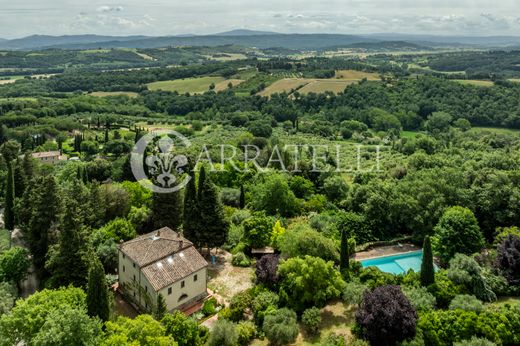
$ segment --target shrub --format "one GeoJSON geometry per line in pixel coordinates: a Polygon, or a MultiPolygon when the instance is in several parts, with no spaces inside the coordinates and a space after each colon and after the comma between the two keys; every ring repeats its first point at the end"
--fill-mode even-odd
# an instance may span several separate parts
{"type": "Polygon", "coordinates": [[[476,297],[485,301],[492,301],[496,300],[496,295],[487,284],[482,274],[481,268],[473,258],[462,254],[456,254],[454,258],[450,262],[450,266],[447,271],[447,275],[449,279],[458,284],[465,286],[467,290],[475,294],[476,297]]]}
{"type": "Polygon", "coordinates": [[[321,346],[346,346],[345,337],[342,336],[334,333],[332,333],[328,335],[322,343],[321,346]]]}
{"type": "Polygon", "coordinates": [[[299,331],[296,319],[296,313],[288,308],[283,308],[273,312],[265,317],[263,327],[263,331],[270,342],[274,345],[285,345],[294,342],[299,332],[299,331]]]}
{"type": "Polygon", "coordinates": [[[291,258],[286,261],[282,262],[279,266],[278,272],[281,277],[280,297],[287,305],[295,310],[300,312],[309,307],[315,306],[320,307],[324,305],[328,300],[339,297],[344,288],[345,283],[342,279],[340,274],[334,267],[332,262],[325,262],[323,259],[309,256],[305,256],[305,258],[291,258]]]}
{"type": "Polygon", "coordinates": [[[278,266],[279,262],[279,255],[275,254],[268,254],[261,257],[256,263],[256,272],[255,270],[256,278],[256,282],[263,284],[269,287],[273,287],[275,285],[279,282],[279,277],[277,273],[278,266]]]}
{"type": "Polygon", "coordinates": [[[216,310],[215,309],[215,305],[217,305],[217,302],[215,298],[213,297],[205,301],[201,310],[202,312],[205,316],[209,316],[215,314],[216,310]]]}
{"type": "Polygon", "coordinates": [[[403,287],[403,292],[410,301],[414,307],[418,311],[424,311],[434,309],[436,304],[436,300],[433,294],[432,294],[424,287],[417,288],[413,287],[403,287]]]}
{"type": "Polygon", "coordinates": [[[359,275],[359,278],[361,282],[366,284],[369,288],[375,288],[380,286],[397,284],[396,278],[393,274],[383,272],[375,267],[367,267],[362,269],[359,275]]]}
{"type": "Polygon", "coordinates": [[[316,308],[317,307],[313,307],[308,309],[307,309],[303,312],[302,317],[302,322],[305,327],[309,333],[313,334],[317,334],[319,332],[319,328],[322,319],[320,309],[316,308]]]}
{"type": "Polygon", "coordinates": [[[234,323],[224,319],[220,319],[215,322],[207,344],[210,346],[236,346],[238,339],[237,327],[234,323]]]}
{"type": "Polygon", "coordinates": [[[342,297],[347,304],[356,305],[360,304],[362,300],[364,292],[368,289],[368,286],[356,281],[346,282],[342,297]]]}
{"type": "Polygon", "coordinates": [[[248,345],[251,340],[256,336],[257,332],[256,327],[254,323],[250,321],[242,321],[237,324],[236,330],[238,335],[238,344],[241,345],[248,345]]]}
{"type": "Polygon", "coordinates": [[[510,234],[498,245],[496,262],[496,266],[503,272],[508,281],[512,285],[520,285],[520,236],[510,234]]]}
{"type": "Polygon", "coordinates": [[[435,283],[427,287],[428,292],[432,293],[436,299],[437,306],[441,308],[447,308],[454,297],[458,294],[464,293],[466,291],[463,286],[456,284],[448,278],[445,271],[438,271],[436,275],[435,283]]]}
{"type": "Polygon", "coordinates": [[[399,286],[384,286],[375,288],[372,292],[366,292],[356,314],[356,321],[360,329],[361,335],[373,345],[396,345],[397,343],[414,337],[416,332],[417,314],[411,303],[402,292],[399,286]]]}
{"type": "Polygon", "coordinates": [[[251,262],[249,258],[242,252],[239,252],[235,254],[237,255],[233,255],[232,260],[232,265],[240,267],[249,267],[251,264],[251,262]]]}
{"type": "Polygon", "coordinates": [[[327,261],[339,262],[339,254],[336,245],[333,241],[322,234],[303,225],[302,227],[288,230],[279,238],[278,242],[279,248],[283,255],[289,257],[302,257],[306,255],[322,258],[327,261]]]}
{"type": "Polygon", "coordinates": [[[453,346],[496,346],[496,344],[484,338],[478,338],[474,336],[471,339],[453,343],[453,346]]]}
{"type": "Polygon", "coordinates": [[[268,291],[263,291],[257,295],[254,299],[252,303],[252,308],[254,315],[256,321],[258,325],[261,325],[264,319],[265,315],[272,311],[277,309],[279,300],[279,296],[275,293],[268,291]]]}
{"type": "Polygon", "coordinates": [[[460,309],[466,311],[472,311],[478,313],[483,311],[484,307],[483,303],[474,296],[472,295],[463,294],[461,295],[456,295],[449,305],[449,309],[452,310],[460,309]]]}

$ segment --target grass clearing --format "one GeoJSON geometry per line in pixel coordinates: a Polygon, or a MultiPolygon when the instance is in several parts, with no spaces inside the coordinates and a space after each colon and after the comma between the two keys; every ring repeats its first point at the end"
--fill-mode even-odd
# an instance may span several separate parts
{"type": "Polygon", "coordinates": [[[91,96],[99,97],[118,96],[124,95],[129,97],[132,98],[136,98],[138,95],[138,93],[134,92],[127,92],[123,91],[119,92],[111,92],[98,91],[90,93],[91,96]]]}
{"type": "Polygon", "coordinates": [[[494,85],[494,82],[485,80],[453,80],[462,84],[483,87],[490,87],[494,85]]]}
{"type": "Polygon", "coordinates": [[[295,90],[299,89],[311,82],[315,80],[312,79],[294,78],[285,78],[275,82],[257,94],[263,96],[269,96],[276,93],[280,93],[285,92],[290,93],[295,90]]]}
{"type": "Polygon", "coordinates": [[[379,74],[354,70],[336,70],[335,73],[335,77],[333,77],[337,79],[350,80],[354,80],[359,81],[365,78],[370,81],[379,81],[380,79],[379,74]]]}
{"type": "Polygon", "coordinates": [[[516,78],[512,78],[514,79],[507,79],[511,82],[520,83],[520,79],[516,78]]]}
{"type": "Polygon", "coordinates": [[[191,78],[181,79],[162,81],[155,82],[147,84],[149,90],[156,91],[154,90],[172,91],[176,91],[181,94],[186,93],[203,93],[209,90],[209,86],[213,83],[215,85],[225,80],[223,77],[217,76],[207,76],[205,77],[191,78]]]}
{"type": "Polygon", "coordinates": [[[336,80],[320,79],[316,79],[306,85],[299,90],[300,94],[317,93],[323,93],[329,91],[337,94],[344,91],[347,86],[359,82],[356,80],[336,80]]]}
{"type": "Polygon", "coordinates": [[[203,55],[207,58],[211,60],[220,61],[227,61],[242,60],[247,59],[247,56],[243,54],[239,53],[214,53],[216,54],[208,55],[203,55]]]}
{"type": "Polygon", "coordinates": [[[8,231],[4,229],[0,229],[0,253],[8,249],[9,247],[9,233],[8,231]]]}
{"type": "Polygon", "coordinates": [[[222,91],[227,89],[229,84],[230,82],[234,88],[235,87],[245,81],[241,79],[228,79],[220,82],[215,85],[215,91],[222,91]]]}

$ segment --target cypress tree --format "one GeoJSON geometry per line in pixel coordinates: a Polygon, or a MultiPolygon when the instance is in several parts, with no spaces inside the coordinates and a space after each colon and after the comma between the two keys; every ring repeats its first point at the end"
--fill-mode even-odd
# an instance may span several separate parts
{"type": "Polygon", "coordinates": [[[199,171],[198,185],[197,192],[197,198],[200,200],[202,189],[203,191],[203,186],[205,183],[206,177],[206,173],[204,165],[203,167],[202,165],[199,171]]]}
{"type": "Polygon", "coordinates": [[[435,282],[433,258],[431,243],[429,235],[424,238],[423,249],[423,254],[421,266],[421,270],[420,275],[421,285],[427,287],[435,282]]]}
{"type": "Polygon", "coordinates": [[[341,235],[341,242],[340,263],[340,270],[343,275],[347,274],[349,270],[349,258],[350,256],[348,246],[348,242],[347,235],[345,230],[342,230],[341,235]]]}
{"type": "Polygon", "coordinates": [[[49,243],[49,231],[54,228],[58,220],[60,212],[60,199],[58,196],[58,187],[52,175],[35,178],[31,181],[22,198],[22,203],[25,207],[20,210],[20,228],[29,245],[29,249],[32,255],[34,265],[40,278],[45,278],[47,273],[44,269],[45,259],[48,251],[49,243]]]}
{"type": "Polygon", "coordinates": [[[210,181],[209,177],[205,177],[202,185],[199,184],[199,198],[198,202],[200,214],[199,219],[202,222],[197,231],[200,235],[198,237],[202,245],[206,245],[209,247],[218,247],[224,244],[227,238],[228,226],[229,226],[224,216],[223,208],[216,186],[210,181]]]}
{"type": "Polygon", "coordinates": [[[110,316],[110,306],[108,293],[108,289],[105,277],[105,273],[101,262],[96,258],[89,270],[86,303],[87,301],[87,310],[90,317],[98,317],[103,321],[108,321],[110,316]]]}
{"type": "Polygon", "coordinates": [[[162,320],[165,315],[167,311],[167,308],[165,300],[163,296],[159,293],[157,296],[157,300],[155,308],[153,315],[155,319],[159,321],[162,320]]]}
{"type": "Polygon", "coordinates": [[[166,193],[160,193],[154,192],[152,196],[152,202],[151,209],[155,228],[168,227],[174,230],[178,229],[182,223],[183,220],[182,215],[182,200],[179,190],[174,192],[166,193]]]}
{"type": "Polygon", "coordinates": [[[184,202],[183,225],[183,235],[189,240],[196,244],[199,244],[199,240],[197,238],[198,220],[200,216],[198,209],[198,205],[197,196],[195,176],[193,172],[194,171],[190,171],[190,180],[187,185],[184,196],[184,202]]]}
{"type": "Polygon", "coordinates": [[[245,205],[245,193],[243,185],[241,185],[240,188],[239,205],[240,208],[243,209],[244,209],[245,205]]]}
{"type": "Polygon", "coordinates": [[[58,244],[53,247],[45,266],[47,270],[51,273],[50,286],[55,287],[66,286],[71,284],[77,287],[85,287],[87,283],[89,266],[90,260],[88,235],[85,228],[89,218],[89,208],[84,208],[88,205],[90,195],[85,186],[78,180],[74,180],[74,182],[68,187],[64,198],[66,206],[64,215],[59,229],[60,231],[58,244]]]}
{"type": "Polygon", "coordinates": [[[5,199],[4,223],[6,229],[11,231],[14,230],[15,223],[14,214],[15,185],[13,173],[12,161],[7,163],[8,168],[6,188],[5,199]]]}
{"type": "Polygon", "coordinates": [[[22,161],[18,158],[17,158],[13,165],[14,188],[15,194],[15,198],[19,198],[22,197],[24,191],[27,183],[27,181],[24,170],[22,161]]]}

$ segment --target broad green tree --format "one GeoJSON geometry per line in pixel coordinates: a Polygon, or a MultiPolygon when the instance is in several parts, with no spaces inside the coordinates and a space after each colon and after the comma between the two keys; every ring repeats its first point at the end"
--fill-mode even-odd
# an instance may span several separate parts
{"type": "Polygon", "coordinates": [[[435,234],[433,241],[434,249],[443,262],[447,262],[457,253],[461,253],[470,255],[481,250],[485,244],[483,235],[480,229],[477,221],[473,213],[469,209],[458,206],[446,209],[434,230],[435,234]]]}

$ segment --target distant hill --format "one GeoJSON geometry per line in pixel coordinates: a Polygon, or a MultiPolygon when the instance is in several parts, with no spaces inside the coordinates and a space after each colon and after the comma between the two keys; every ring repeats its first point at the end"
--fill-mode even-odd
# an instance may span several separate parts
{"type": "Polygon", "coordinates": [[[147,36],[111,36],[89,35],[69,35],[59,36],[37,35],[32,35],[24,38],[0,41],[0,48],[5,49],[13,49],[26,50],[65,46],[77,44],[90,44],[99,42],[118,41],[122,42],[143,39],[147,38],[147,36]]]}
{"type": "Polygon", "coordinates": [[[259,31],[244,29],[235,29],[237,30],[233,30],[225,32],[209,35],[212,36],[248,36],[267,35],[278,35],[280,34],[275,32],[259,31]]]}
{"type": "Polygon", "coordinates": [[[494,48],[520,45],[520,37],[508,36],[480,37],[389,34],[355,35],[333,34],[285,34],[241,29],[216,34],[206,35],[184,35],[159,37],[137,36],[119,36],[77,35],[57,36],[35,35],[13,40],[0,40],[0,49],[27,50],[54,48],[77,49],[110,48],[155,48],[171,46],[208,46],[237,45],[262,49],[271,48],[281,48],[293,50],[320,50],[343,47],[364,48],[374,50],[418,50],[430,47],[439,47],[446,46],[455,47],[474,46],[486,48],[494,48]]]}
{"type": "Polygon", "coordinates": [[[315,50],[338,46],[342,46],[369,41],[376,42],[376,40],[350,35],[322,34],[258,34],[254,35],[225,36],[217,35],[194,36],[184,37],[179,36],[159,37],[127,37],[123,38],[117,37],[101,37],[84,38],[80,40],[74,40],[72,36],[66,40],[61,37],[38,37],[32,36],[27,38],[0,43],[0,49],[27,49],[57,48],[78,49],[109,48],[155,48],[171,46],[209,46],[236,45],[260,48],[269,48],[282,47],[287,49],[304,50],[315,50]]]}

